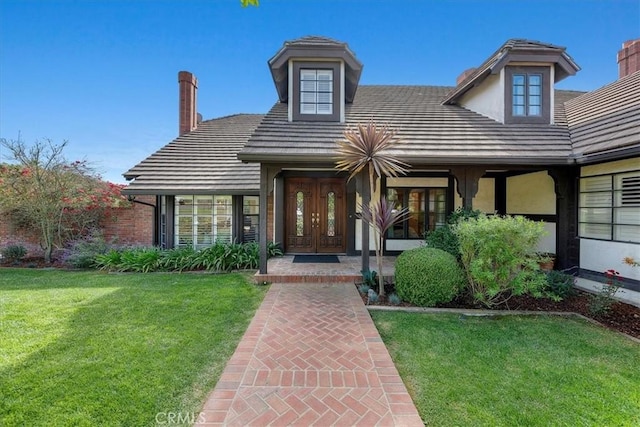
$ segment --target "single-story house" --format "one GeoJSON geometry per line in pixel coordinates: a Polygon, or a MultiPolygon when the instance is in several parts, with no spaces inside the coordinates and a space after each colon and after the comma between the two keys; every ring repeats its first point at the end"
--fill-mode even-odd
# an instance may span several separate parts
{"type": "MultiPolygon", "coordinates": [[[[197,80],[190,72],[179,72],[180,108],[180,136],[126,172],[127,194],[157,196],[156,241],[161,247],[204,247],[217,240],[258,241],[265,256],[267,241],[279,242],[286,253],[333,253],[368,257],[367,228],[359,218],[358,205],[370,197],[362,179],[349,180],[335,169],[337,141],[350,126],[371,121],[392,126],[403,143],[392,151],[411,167],[407,176],[381,178],[380,193],[411,212],[407,220],[391,229],[384,239],[384,252],[391,254],[420,245],[425,232],[443,224],[448,213],[462,205],[490,213],[520,215],[545,222],[548,233],[538,250],[556,254],[556,268],[594,275],[613,267],[620,272],[628,286],[640,288],[640,269],[621,264],[624,257],[640,257],[640,39],[626,42],[618,55],[620,79],[604,87],[588,93],[555,89],[555,83],[572,76],[581,69],[563,47],[524,39],[510,39],[476,68],[467,70],[458,77],[456,87],[430,86],[359,85],[363,65],[346,43],[323,37],[310,36],[286,42],[268,62],[279,101],[265,115],[241,114],[202,121],[196,111],[197,80]]],[[[263,255],[259,272],[267,274],[267,261],[263,255]]]]}

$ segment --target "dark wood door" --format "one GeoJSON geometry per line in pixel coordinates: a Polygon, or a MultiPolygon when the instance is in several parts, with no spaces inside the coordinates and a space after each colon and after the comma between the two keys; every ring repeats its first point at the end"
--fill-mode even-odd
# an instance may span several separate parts
{"type": "Polygon", "coordinates": [[[286,207],[285,217],[286,251],[290,253],[344,253],[346,246],[345,236],[346,222],[345,179],[340,178],[323,178],[297,177],[287,179],[285,187],[286,207]]]}

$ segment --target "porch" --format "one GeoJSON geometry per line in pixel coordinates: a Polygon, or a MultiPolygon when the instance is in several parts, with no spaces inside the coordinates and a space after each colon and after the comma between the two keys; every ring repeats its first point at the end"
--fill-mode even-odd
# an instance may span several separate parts
{"type": "MultiPolygon", "coordinates": [[[[287,255],[269,259],[267,265],[267,274],[256,273],[254,279],[256,283],[268,282],[277,283],[353,283],[361,281],[362,260],[361,256],[353,256],[337,255],[339,263],[305,262],[294,262],[295,255],[287,255]]],[[[394,264],[397,257],[391,256],[383,256],[383,271],[386,279],[392,279],[394,275],[394,264]]],[[[370,270],[377,270],[375,256],[370,256],[370,270]]]]}

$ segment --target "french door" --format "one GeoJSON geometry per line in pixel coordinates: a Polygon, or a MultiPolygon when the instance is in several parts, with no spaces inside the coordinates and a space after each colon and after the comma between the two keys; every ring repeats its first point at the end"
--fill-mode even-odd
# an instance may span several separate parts
{"type": "Polygon", "coordinates": [[[292,177],[285,180],[285,189],[286,207],[285,215],[286,251],[290,253],[345,253],[346,245],[345,233],[346,227],[346,202],[345,197],[346,187],[345,180],[341,178],[292,177]]]}

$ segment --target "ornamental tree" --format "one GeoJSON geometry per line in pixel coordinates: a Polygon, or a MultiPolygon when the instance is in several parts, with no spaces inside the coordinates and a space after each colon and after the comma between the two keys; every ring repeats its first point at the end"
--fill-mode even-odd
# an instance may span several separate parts
{"type": "MultiPolygon", "coordinates": [[[[361,173],[368,179],[370,199],[374,197],[377,189],[377,182],[383,176],[395,177],[406,174],[408,165],[388,151],[402,142],[396,136],[396,132],[387,125],[378,125],[372,120],[366,125],[358,124],[356,128],[346,129],[343,134],[344,139],[337,141],[337,150],[336,169],[349,173],[349,180],[361,173]]],[[[379,272],[378,278],[380,295],[384,296],[384,281],[382,269],[382,244],[385,231],[392,225],[405,219],[407,212],[394,212],[385,200],[378,203],[370,202],[370,206],[362,206],[363,218],[374,230],[376,235],[375,242],[376,259],[379,272]]]]}
{"type": "Polygon", "coordinates": [[[45,261],[50,263],[53,249],[61,246],[69,240],[84,234],[90,229],[98,226],[110,208],[124,206],[130,203],[120,194],[122,186],[102,181],[95,171],[84,161],[68,162],[62,154],[67,142],[56,144],[50,140],[37,141],[29,147],[22,141],[0,139],[0,145],[9,150],[8,164],[0,164],[0,213],[8,216],[18,226],[37,230],[44,253],[45,261]]]}

